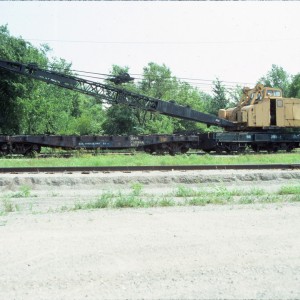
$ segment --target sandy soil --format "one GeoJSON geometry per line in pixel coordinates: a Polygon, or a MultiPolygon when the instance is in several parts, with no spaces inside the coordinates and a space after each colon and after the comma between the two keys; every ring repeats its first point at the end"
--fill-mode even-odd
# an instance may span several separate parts
{"type": "Polygon", "coordinates": [[[222,206],[192,207],[83,211],[51,214],[27,215],[11,214],[2,219],[0,229],[0,299],[199,299],[300,299],[300,267],[299,246],[300,226],[300,206],[295,204],[259,206],[240,206],[236,207],[222,206]]]}
{"type": "MultiPolygon", "coordinates": [[[[137,209],[109,209],[52,213],[40,211],[21,210],[0,216],[0,299],[129,299],[300,299],[300,203],[207,206],[203,207],[180,207],[137,209]]],[[[120,189],[128,187],[128,177],[133,177],[132,182],[136,182],[139,178],[145,182],[148,176],[123,174],[123,181],[118,178],[115,182],[106,178],[101,186],[92,179],[94,175],[90,176],[91,185],[83,184],[82,175],[63,181],[48,175],[48,179],[42,180],[42,175],[37,174],[35,179],[38,184],[34,185],[29,177],[12,174],[10,181],[9,176],[0,178],[2,195],[8,193],[19,191],[24,182],[31,185],[32,193],[37,193],[39,201],[47,194],[52,193],[51,202],[56,205],[72,195],[83,198],[84,193],[93,195],[110,188],[120,189]],[[75,186],[69,182],[76,182],[75,186]]],[[[230,187],[263,186],[267,189],[275,189],[282,184],[299,182],[297,172],[291,176],[282,174],[272,179],[273,174],[258,175],[266,180],[253,180],[253,174],[247,174],[248,180],[223,181],[239,174],[226,173],[218,182],[230,187]]],[[[166,184],[157,173],[152,181],[157,184],[144,184],[147,191],[154,190],[157,185],[156,194],[175,187],[184,179],[189,185],[209,184],[195,179],[200,174],[184,174],[180,176],[173,173],[160,175],[174,178],[166,184]]]]}

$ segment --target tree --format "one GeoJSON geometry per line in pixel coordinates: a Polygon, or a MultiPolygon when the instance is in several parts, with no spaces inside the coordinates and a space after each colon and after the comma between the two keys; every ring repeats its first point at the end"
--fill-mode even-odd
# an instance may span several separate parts
{"type": "MultiPolygon", "coordinates": [[[[104,132],[108,134],[142,134],[165,133],[169,133],[187,131],[203,131],[203,125],[199,123],[166,116],[156,113],[151,113],[138,108],[132,108],[121,105],[112,105],[106,111],[106,119],[103,125],[104,132]]],[[[186,83],[178,80],[165,65],[158,65],[152,62],[143,69],[142,80],[136,83],[127,83],[122,85],[122,88],[157,99],[161,99],[165,101],[173,101],[179,104],[190,107],[196,110],[205,111],[205,100],[208,96],[197,89],[186,83]]],[[[119,74],[119,72],[128,72],[128,68],[122,68],[117,66],[113,66],[112,74],[119,74]]]]}
{"type": "Polygon", "coordinates": [[[298,74],[292,77],[292,80],[289,89],[288,97],[300,98],[300,73],[298,73],[298,74]]]}
{"type": "Polygon", "coordinates": [[[132,112],[131,108],[125,105],[112,105],[106,112],[106,119],[103,124],[102,126],[105,134],[113,135],[130,134],[136,134],[138,133],[136,127],[136,121],[132,112]]]}
{"type": "MultiPolygon", "coordinates": [[[[34,86],[33,80],[14,74],[3,71],[0,70],[0,133],[13,134],[21,132],[21,122],[24,110],[22,104],[24,99],[29,99],[32,97],[34,86]]],[[[27,62],[36,62],[43,66],[47,61],[46,57],[30,44],[21,38],[17,38],[10,36],[7,26],[0,26],[0,57],[9,60],[27,62]]]]}
{"type": "MultiPolygon", "coordinates": [[[[151,62],[144,68],[143,79],[139,84],[140,92],[149,96],[161,99],[167,101],[173,101],[178,104],[185,106],[188,106],[195,110],[204,111],[205,109],[203,93],[185,82],[182,82],[173,76],[169,68],[163,64],[161,66],[151,62]]],[[[163,132],[167,133],[187,131],[203,131],[203,126],[195,122],[183,120],[181,119],[168,117],[157,114],[148,115],[149,117],[146,121],[144,127],[144,132],[148,133],[163,132]]]]}
{"type": "Polygon", "coordinates": [[[238,104],[242,96],[242,87],[238,85],[236,85],[235,88],[231,89],[228,90],[228,95],[229,93],[230,98],[228,102],[228,107],[236,107],[238,104]]]}
{"type": "Polygon", "coordinates": [[[219,109],[223,109],[228,107],[229,101],[227,98],[226,94],[226,90],[219,79],[215,79],[217,80],[212,83],[214,84],[213,91],[213,96],[210,101],[207,108],[209,113],[214,115],[218,115],[218,113],[219,109]]]}
{"type": "Polygon", "coordinates": [[[165,97],[168,92],[173,88],[176,83],[176,78],[172,76],[170,69],[164,64],[161,66],[155,63],[151,62],[143,69],[143,80],[140,82],[139,87],[141,91],[152,97],[161,99],[165,97]]]}
{"type": "MultiPolygon", "coordinates": [[[[103,121],[103,114],[101,104],[97,104],[95,99],[82,94],[51,85],[23,76],[0,70],[0,133],[5,134],[41,134],[45,133],[52,134],[94,134],[101,132],[101,125],[103,121]]],[[[39,67],[50,68],[65,74],[72,75],[71,64],[63,59],[54,58],[50,61],[47,56],[51,49],[46,45],[41,45],[40,49],[34,47],[29,43],[20,38],[16,38],[10,35],[7,26],[0,26],[0,57],[8,60],[17,61],[24,63],[37,63],[39,67]]]]}
{"type": "MultiPolygon", "coordinates": [[[[132,108],[125,105],[118,104],[114,104],[106,108],[105,115],[105,119],[102,126],[103,130],[105,134],[113,135],[128,134],[137,134],[138,130],[137,121],[135,117],[135,110],[132,108]]],[[[111,76],[116,76],[120,74],[129,72],[129,67],[121,67],[114,64],[110,72],[111,76]]],[[[134,90],[134,84],[130,82],[131,83],[122,84],[122,88],[125,88],[129,90],[134,90]]],[[[116,85],[108,79],[106,84],[112,85],[116,85]]]]}
{"type": "Polygon", "coordinates": [[[283,92],[284,97],[285,96],[289,94],[290,77],[291,77],[283,68],[274,64],[273,63],[271,70],[264,76],[259,79],[258,83],[262,83],[265,86],[276,88],[280,88],[283,92]]]}

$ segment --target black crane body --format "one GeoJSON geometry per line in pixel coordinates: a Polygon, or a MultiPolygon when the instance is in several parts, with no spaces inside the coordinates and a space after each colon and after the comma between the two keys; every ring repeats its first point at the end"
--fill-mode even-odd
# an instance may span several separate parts
{"type": "MultiPolygon", "coordinates": [[[[300,146],[300,134],[267,133],[262,131],[250,132],[240,132],[233,122],[180,105],[173,102],[169,102],[132,92],[120,87],[104,84],[50,70],[40,68],[35,64],[26,64],[0,59],[0,69],[4,70],[68,89],[80,92],[93,97],[111,105],[121,104],[140,109],[186,120],[193,121],[225,128],[226,132],[220,132],[193,134],[170,134],[126,136],[80,136],[74,135],[70,136],[56,135],[24,135],[14,136],[0,135],[0,155],[15,154],[30,155],[41,150],[41,147],[48,147],[68,149],[128,149],[132,148],[146,152],[159,154],[167,152],[171,154],[184,153],[191,149],[200,149],[207,152],[213,151],[220,152],[242,152],[249,146],[256,151],[264,150],[271,151],[283,150],[290,151],[300,146]]],[[[117,78],[116,83],[122,82],[123,78],[117,78]]],[[[130,77],[126,76],[126,82],[131,81],[130,77]]]]}

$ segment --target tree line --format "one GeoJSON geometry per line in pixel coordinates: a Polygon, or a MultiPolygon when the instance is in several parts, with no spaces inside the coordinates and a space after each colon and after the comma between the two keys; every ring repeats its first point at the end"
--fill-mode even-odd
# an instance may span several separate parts
{"type": "MultiPolygon", "coordinates": [[[[205,125],[189,121],[172,118],[158,114],[152,113],[122,105],[103,106],[99,101],[92,97],[41,82],[19,75],[0,70],[0,134],[106,134],[110,135],[123,134],[142,134],[202,131],[208,130],[205,125]]],[[[213,83],[212,96],[175,77],[167,66],[150,62],[143,70],[142,79],[137,82],[125,83],[122,87],[131,91],[167,101],[175,101],[179,104],[190,107],[196,110],[216,115],[220,108],[233,107],[238,102],[242,87],[238,86],[230,90],[225,87],[220,80],[216,79],[213,83]]],[[[46,43],[37,48],[20,37],[15,37],[10,34],[7,26],[0,26],[0,58],[25,63],[37,63],[40,67],[49,68],[68,74],[77,75],[72,72],[72,65],[62,58],[48,58],[51,50],[46,43]]],[[[294,76],[290,75],[279,66],[273,65],[270,71],[257,81],[267,86],[281,88],[285,96],[300,98],[300,73],[294,76]]],[[[129,72],[129,68],[112,65],[111,75],[117,75],[124,72],[129,72]]]]}

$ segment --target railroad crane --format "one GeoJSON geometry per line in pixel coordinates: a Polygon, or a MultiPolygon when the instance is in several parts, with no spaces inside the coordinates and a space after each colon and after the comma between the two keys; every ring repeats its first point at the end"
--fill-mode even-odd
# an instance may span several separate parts
{"type": "MultiPolygon", "coordinates": [[[[285,128],[299,129],[300,123],[300,99],[282,98],[281,90],[268,88],[259,85],[252,89],[246,88],[240,102],[236,108],[219,110],[219,117],[197,111],[185,106],[132,92],[120,87],[100,83],[38,67],[36,64],[26,64],[0,59],[0,69],[19,74],[38,80],[89,95],[109,104],[123,104],[136,108],[169,116],[216,126],[224,128],[223,132],[202,133],[189,135],[157,135],[119,136],[56,136],[42,135],[0,136],[0,154],[14,153],[23,154],[29,154],[40,151],[41,147],[58,147],[66,149],[76,149],[80,148],[91,149],[124,149],[133,148],[151,153],[160,153],[167,152],[171,154],[184,153],[191,148],[198,149],[208,152],[212,151],[221,152],[242,152],[249,146],[255,151],[265,150],[269,152],[280,150],[290,151],[300,146],[300,136],[299,131],[287,132],[285,128]]],[[[125,76],[116,79],[116,84],[131,80],[130,76],[125,76]]]]}

